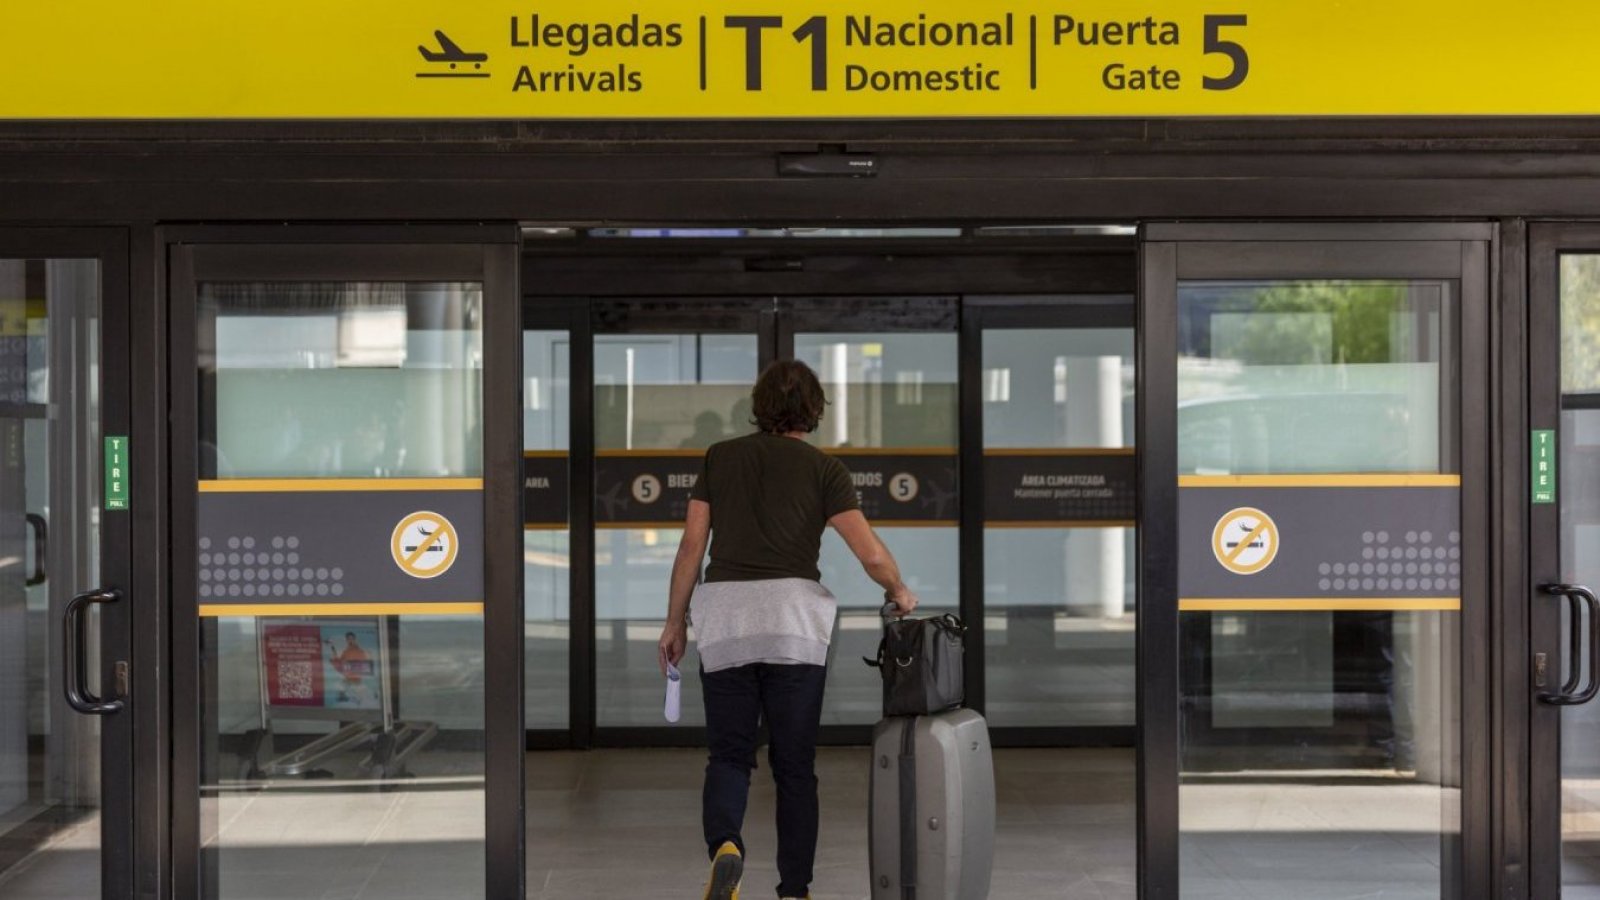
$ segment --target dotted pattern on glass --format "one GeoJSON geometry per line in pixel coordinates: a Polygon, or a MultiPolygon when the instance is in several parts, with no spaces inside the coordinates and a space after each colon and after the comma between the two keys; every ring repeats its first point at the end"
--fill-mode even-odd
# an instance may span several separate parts
{"type": "Polygon", "coordinates": [[[199,540],[199,594],[200,598],[259,599],[282,601],[341,598],[345,593],[344,570],[339,567],[313,566],[303,564],[300,552],[301,539],[294,535],[279,535],[258,542],[254,536],[232,536],[215,541],[205,536],[199,540]]]}
{"type": "Polygon", "coordinates": [[[1461,586],[1461,551],[1459,530],[1438,536],[1428,531],[1408,531],[1399,535],[1380,530],[1363,532],[1360,559],[1338,561],[1330,560],[1319,563],[1317,588],[1325,593],[1381,591],[1432,596],[1459,593],[1461,586]]]}

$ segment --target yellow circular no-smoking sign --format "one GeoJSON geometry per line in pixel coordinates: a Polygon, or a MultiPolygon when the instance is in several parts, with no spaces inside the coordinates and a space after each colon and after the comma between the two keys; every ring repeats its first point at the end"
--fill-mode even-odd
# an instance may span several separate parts
{"type": "Polygon", "coordinates": [[[457,557],[459,546],[457,534],[451,523],[442,514],[426,511],[419,511],[406,516],[394,529],[391,540],[391,550],[395,562],[407,575],[423,579],[436,577],[448,571],[457,557]]]}
{"type": "Polygon", "coordinates": [[[1270,565],[1278,552],[1280,538],[1276,524],[1267,514],[1255,508],[1242,507],[1231,510],[1219,519],[1213,531],[1212,540],[1213,551],[1219,563],[1230,572],[1243,575],[1259,573],[1270,565]]]}

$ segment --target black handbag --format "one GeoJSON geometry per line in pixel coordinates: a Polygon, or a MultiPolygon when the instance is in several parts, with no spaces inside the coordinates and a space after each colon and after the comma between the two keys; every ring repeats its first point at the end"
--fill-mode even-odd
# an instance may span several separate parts
{"type": "Polygon", "coordinates": [[[877,658],[863,661],[878,669],[883,680],[883,704],[885,717],[928,715],[960,707],[964,702],[964,640],[967,628],[959,618],[952,614],[920,619],[889,617],[893,605],[885,607],[884,635],[879,645],[877,658]]]}

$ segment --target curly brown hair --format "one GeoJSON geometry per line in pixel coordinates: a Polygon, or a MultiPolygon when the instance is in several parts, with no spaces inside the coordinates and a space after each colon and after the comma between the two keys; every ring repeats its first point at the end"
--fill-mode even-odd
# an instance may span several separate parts
{"type": "Polygon", "coordinates": [[[795,432],[813,432],[817,428],[827,402],[821,386],[813,370],[804,363],[796,360],[773,361],[761,374],[752,391],[753,423],[766,433],[785,434],[795,432]]]}

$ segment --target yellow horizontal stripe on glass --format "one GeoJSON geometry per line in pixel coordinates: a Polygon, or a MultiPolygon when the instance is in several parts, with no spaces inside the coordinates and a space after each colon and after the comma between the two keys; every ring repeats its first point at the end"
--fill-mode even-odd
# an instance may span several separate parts
{"type": "Polygon", "coordinates": [[[299,604],[200,604],[199,615],[204,618],[239,616],[326,616],[373,615],[481,615],[484,610],[483,602],[471,602],[403,603],[321,603],[299,604]]]}
{"type": "Polygon", "coordinates": [[[480,478],[396,478],[392,479],[332,478],[321,479],[285,478],[201,480],[198,485],[200,493],[334,492],[359,491],[483,491],[485,482],[480,478]]]}
{"type": "Polygon", "coordinates": [[[984,448],[983,456],[1008,457],[1078,457],[1131,456],[1136,454],[1136,448],[1130,447],[1070,447],[1066,448],[984,448]]]}
{"type": "Polygon", "coordinates": [[[1179,599],[1179,610],[1186,612],[1306,612],[1389,611],[1459,611],[1461,606],[1460,598],[1263,598],[1241,599],[1190,599],[1179,599]]]}
{"type": "Polygon", "coordinates": [[[1325,488],[1350,487],[1460,487],[1461,480],[1460,474],[1414,473],[1308,473],[1302,474],[1216,475],[1179,475],[1179,486],[1202,488],[1298,487],[1325,488]]]}
{"type": "MultiPolygon", "coordinates": [[[[821,447],[822,452],[834,455],[853,456],[955,456],[959,451],[954,447],[905,447],[901,448],[821,447]]],[[[665,449],[600,449],[594,452],[597,457],[612,458],[670,458],[674,457],[699,458],[705,455],[705,449],[665,449]]]]}
{"type": "Polygon", "coordinates": [[[702,458],[706,452],[705,448],[697,449],[663,448],[659,449],[600,449],[595,451],[595,456],[605,458],[702,458]]]}
{"type": "Polygon", "coordinates": [[[523,458],[565,458],[570,454],[565,450],[523,450],[523,458]]]}
{"type": "Polygon", "coordinates": [[[958,448],[952,447],[822,447],[823,452],[833,455],[854,456],[954,456],[958,454],[958,448]]]}
{"type": "Polygon", "coordinates": [[[1113,528],[1136,527],[1135,520],[1077,520],[1043,521],[1021,520],[1017,521],[997,520],[988,520],[982,524],[987,528],[1026,529],[1100,528],[1113,528]]]}
{"type": "MultiPolygon", "coordinates": [[[[637,530],[660,529],[680,529],[684,527],[684,521],[673,521],[641,522],[597,522],[594,527],[599,530],[637,530]]],[[[957,519],[925,520],[872,519],[871,524],[876,527],[908,527],[945,528],[956,527],[959,523],[957,519]]]]}

